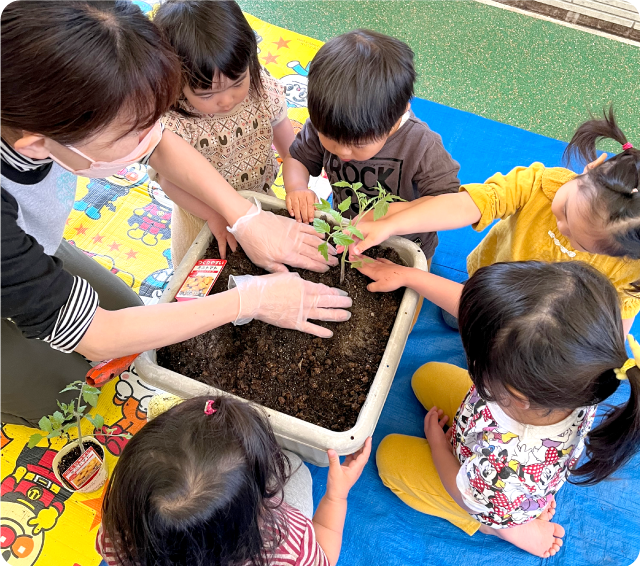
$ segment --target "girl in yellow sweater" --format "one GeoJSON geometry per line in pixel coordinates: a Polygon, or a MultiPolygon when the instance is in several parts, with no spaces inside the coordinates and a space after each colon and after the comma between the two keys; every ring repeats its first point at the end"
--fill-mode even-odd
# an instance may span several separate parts
{"type": "MultiPolygon", "coordinates": [[[[565,151],[568,160],[578,155],[592,162],[580,176],[565,168],[547,168],[540,163],[515,168],[506,175],[497,173],[482,184],[463,185],[458,193],[394,204],[386,217],[376,222],[365,218],[358,226],[366,238],[355,246],[353,251],[358,254],[394,235],[425,231],[449,230],[471,225],[480,232],[497,219],[501,219],[468,257],[467,266],[470,277],[481,267],[498,262],[534,260],[554,262],[579,260],[591,265],[609,278],[618,292],[625,333],[629,330],[640,307],[640,150],[635,149],[618,126],[611,108],[602,119],[589,120],[579,127],[565,151]],[[622,145],[623,152],[606,161],[606,153],[596,160],[596,141],[605,138],[613,139],[622,145]]],[[[423,295],[443,282],[441,278],[379,259],[360,270],[376,282],[369,285],[369,291],[390,291],[402,286],[410,287],[423,295]]]]}

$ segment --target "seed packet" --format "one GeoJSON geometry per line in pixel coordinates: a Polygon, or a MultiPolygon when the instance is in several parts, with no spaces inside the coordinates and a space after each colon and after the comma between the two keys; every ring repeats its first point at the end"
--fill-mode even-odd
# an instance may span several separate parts
{"type": "Polygon", "coordinates": [[[75,489],[80,489],[92,479],[100,470],[103,461],[93,447],[88,447],[81,455],[62,475],[75,489]]]}
{"type": "Polygon", "coordinates": [[[227,261],[219,259],[204,259],[197,262],[175,297],[177,301],[183,301],[206,297],[218,278],[227,261]]]}

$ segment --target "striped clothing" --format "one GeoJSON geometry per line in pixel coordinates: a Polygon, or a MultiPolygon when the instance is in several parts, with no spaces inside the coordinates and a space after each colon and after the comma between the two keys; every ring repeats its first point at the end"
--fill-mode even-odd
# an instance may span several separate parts
{"type": "MultiPolygon", "coordinates": [[[[284,512],[287,523],[287,538],[283,540],[269,561],[269,566],[329,566],[329,561],[324,552],[316,540],[312,522],[295,508],[283,503],[280,509],[284,512]]],[[[120,566],[116,558],[113,546],[109,538],[100,526],[96,541],[96,549],[108,566],[120,566]]],[[[242,566],[249,566],[249,562],[242,566]]]]}

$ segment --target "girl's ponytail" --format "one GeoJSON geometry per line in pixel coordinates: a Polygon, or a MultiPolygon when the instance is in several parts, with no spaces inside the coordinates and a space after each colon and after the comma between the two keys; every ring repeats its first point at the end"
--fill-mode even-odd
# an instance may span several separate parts
{"type": "Polygon", "coordinates": [[[565,150],[564,157],[566,162],[570,163],[572,159],[579,157],[589,162],[596,160],[596,145],[598,141],[605,139],[611,139],[617,142],[622,146],[626,145],[628,141],[625,135],[618,125],[615,118],[612,105],[608,111],[604,110],[602,119],[593,117],[579,126],[565,150]]]}
{"type": "MultiPolygon", "coordinates": [[[[586,442],[586,454],[589,460],[578,468],[572,471],[573,475],[583,479],[571,482],[581,485],[593,485],[607,478],[629,460],[640,445],[640,369],[635,366],[626,371],[627,378],[630,388],[630,397],[626,404],[612,409],[605,415],[599,425],[588,434],[586,442]]],[[[603,376],[605,381],[614,380],[613,371],[609,371],[607,377],[603,376]]]]}

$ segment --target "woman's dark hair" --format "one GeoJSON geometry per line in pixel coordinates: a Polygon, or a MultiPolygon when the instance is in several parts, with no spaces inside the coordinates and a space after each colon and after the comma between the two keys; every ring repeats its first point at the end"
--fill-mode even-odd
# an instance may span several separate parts
{"type": "MultiPolygon", "coordinates": [[[[512,262],[495,264],[479,269],[464,286],[459,307],[459,326],[471,378],[482,398],[492,401],[509,399],[513,391],[523,395],[534,409],[575,409],[596,404],[611,396],[620,384],[613,369],[621,367],[627,359],[617,293],[611,283],[595,269],[581,262],[544,263],[540,262],[512,262]]],[[[608,477],[630,458],[640,443],[640,370],[635,366],[627,372],[631,391],[628,403],[610,410],[586,438],[586,452],[589,459],[571,473],[583,479],[577,483],[594,484],[608,477]]]]}
{"type": "Polygon", "coordinates": [[[225,397],[199,397],[188,400],[160,415],[143,427],[126,446],[117,464],[107,489],[103,505],[103,529],[114,546],[119,563],[125,566],[228,566],[245,564],[266,565],[272,553],[286,536],[286,524],[279,509],[284,487],[290,473],[289,461],[277,444],[273,432],[264,415],[246,403],[225,397]],[[216,412],[208,416],[204,411],[207,401],[213,399],[216,412]]]}
{"type": "Polygon", "coordinates": [[[179,94],[180,67],[178,59],[155,27],[131,1],[37,1],[17,0],[3,10],[1,18],[1,115],[3,128],[40,134],[63,144],[75,144],[91,137],[120,117],[128,118],[129,133],[149,127],[167,111],[179,94]]]}
{"type": "Polygon", "coordinates": [[[258,57],[256,36],[237,3],[231,0],[214,1],[208,0],[168,0],[160,5],[154,17],[154,22],[179,56],[182,66],[182,87],[187,86],[191,89],[210,89],[213,83],[220,80],[221,74],[234,82],[249,70],[252,97],[259,97],[262,93],[261,67],[258,57]]]}
{"type": "Polygon", "coordinates": [[[414,65],[414,54],[410,47],[398,39],[369,30],[359,29],[332,39],[320,48],[310,65],[308,81],[308,108],[311,122],[318,131],[332,140],[345,145],[373,142],[388,134],[406,111],[408,103],[413,95],[416,76],[414,65]]]}
{"type": "MultiPolygon", "coordinates": [[[[603,220],[611,237],[597,245],[599,253],[616,257],[628,257],[635,260],[640,259],[640,149],[629,147],[578,178],[581,185],[591,196],[591,206],[594,213],[603,220]]],[[[565,160],[569,163],[573,158],[580,157],[588,161],[596,160],[596,143],[603,139],[611,139],[623,145],[627,144],[628,140],[616,122],[613,109],[611,106],[608,111],[604,110],[602,119],[593,118],[580,126],[575,133],[565,151],[565,160]]],[[[636,283],[631,286],[635,292],[640,292],[640,284],[636,283]]]]}

